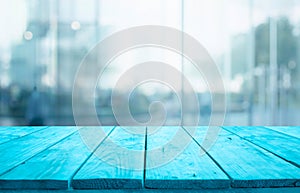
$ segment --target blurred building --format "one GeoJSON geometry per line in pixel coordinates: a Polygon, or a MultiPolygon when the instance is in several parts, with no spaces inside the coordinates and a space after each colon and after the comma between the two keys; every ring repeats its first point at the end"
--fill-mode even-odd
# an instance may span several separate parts
{"type": "MultiPolygon", "coordinates": [[[[227,92],[227,111],[224,125],[299,125],[300,121],[297,116],[300,111],[300,36],[300,2],[296,0],[291,0],[288,5],[284,0],[267,0],[263,1],[255,0],[212,1],[198,0],[152,0],[140,2],[136,0],[127,1],[117,0],[108,1],[100,0],[20,0],[14,0],[0,3],[0,21],[7,30],[0,31],[0,125],[23,125],[27,124],[25,117],[28,101],[34,87],[36,86],[44,99],[48,114],[46,124],[53,125],[74,125],[72,106],[72,89],[76,72],[83,58],[97,43],[115,32],[132,26],[151,25],[160,25],[172,27],[183,31],[194,37],[205,47],[221,70],[227,92]]],[[[111,68],[107,69],[105,80],[100,80],[95,96],[97,113],[102,122],[109,125],[117,124],[112,111],[110,101],[112,86],[116,79],[132,64],[148,60],[156,56],[158,60],[174,63],[175,68],[183,69],[185,74],[190,78],[197,91],[200,106],[207,90],[200,74],[197,74],[186,62],[166,52],[146,49],[122,57],[118,60],[112,62],[111,68]]],[[[165,104],[168,120],[165,124],[173,124],[180,119],[180,105],[171,89],[166,92],[159,85],[152,88],[138,89],[132,96],[130,106],[133,115],[142,120],[147,120],[149,116],[149,105],[154,101],[160,99],[165,104]]],[[[186,95],[184,103],[189,107],[190,116],[193,117],[193,105],[188,102],[189,94],[182,87],[182,94],[186,95]]],[[[82,116],[86,119],[86,123],[90,125],[96,124],[89,121],[89,115],[85,113],[83,101],[82,106],[82,116]]],[[[118,91],[119,97],[124,97],[124,92],[118,91]]],[[[210,109],[209,104],[205,104],[203,109],[210,109]]],[[[97,66],[97,60],[91,62],[97,66]]]]}

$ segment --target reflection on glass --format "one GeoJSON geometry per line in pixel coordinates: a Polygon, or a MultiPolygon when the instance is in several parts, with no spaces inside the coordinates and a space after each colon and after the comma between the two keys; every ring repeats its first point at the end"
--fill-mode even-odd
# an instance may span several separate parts
{"type": "MultiPolygon", "coordinates": [[[[3,28],[0,32],[0,125],[73,125],[72,102],[72,86],[77,69],[84,56],[100,41],[115,32],[130,27],[144,25],[162,25],[182,30],[197,39],[208,51],[220,69],[226,86],[227,101],[226,125],[300,125],[297,116],[300,110],[299,96],[300,92],[300,57],[299,53],[300,43],[300,1],[292,0],[287,4],[284,0],[235,0],[231,1],[219,0],[187,0],[183,1],[165,0],[128,1],[116,0],[109,1],[97,0],[47,0],[43,1],[33,0],[0,1],[0,24],[3,28]]],[[[205,76],[196,71],[193,65],[179,55],[159,48],[143,48],[124,53],[112,61],[96,88],[95,97],[95,106],[100,120],[107,125],[116,125],[111,106],[110,99],[115,82],[125,70],[136,64],[154,59],[171,65],[186,75],[196,91],[200,108],[200,124],[208,125],[211,112],[211,96],[205,80],[205,76]]],[[[149,105],[155,101],[161,101],[167,113],[166,125],[176,124],[181,118],[180,103],[172,90],[158,83],[145,83],[134,90],[129,100],[130,110],[136,119],[142,122],[149,120],[149,105]]],[[[193,117],[193,104],[188,104],[189,93],[183,87],[183,104],[190,108],[186,118],[193,117]]],[[[89,121],[89,115],[84,114],[84,100],[82,106],[83,111],[82,116],[88,126],[97,124],[89,121]]],[[[97,64],[97,57],[90,63],[97,64]]],[[[121,89],[118,94],[122,97],[121,89]]]]}

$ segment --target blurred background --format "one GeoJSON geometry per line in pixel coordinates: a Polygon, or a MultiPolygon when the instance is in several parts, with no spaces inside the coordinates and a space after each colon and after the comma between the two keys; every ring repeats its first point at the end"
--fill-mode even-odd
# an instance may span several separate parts
{"type": "MultiPolygon", "coordinates": [[[[2,0],[0,6],[0,125],[73,125],[72,102],[72,87],[77,68],[85,55],[100,41],[117,31],[130,27],[144,25],[160,25],[172,27],[185,32],[197,39],[207,50],[221,71],[226,88],[226,100],[227,110],[224,125],[300,125],[300,0],[294,0],[164,0],[18,0],[2,0]]],[[[99,81],[95,94],[95,101],[98,117],[104,125],[117,125],[111,109],[110,96],[115,83],[124,71],[133,65],[153,58],[170,64],[184,73],[196,90],[199,102],[201,124],[207,124],[210,116],[210,95],[204,77],[192,68],[194,67],[179,56],[167,50],[150,48],[142,48],[123,54],[113,61],[99,81]]],[[[180,104],[175,92],[164,85],[156,83],[147,83],[137,88],[132,92],[129,102],[130,110],[136,119],[145,120],[149,119],[148,108],[151,102],[159,100],[164,104],[167,115],[166,124],[176,124],[180,118],[180,104]]],[[[188,103],[189,93],[182,88],[183,103],[190,108],[190,116],[194,117],[193,104],[188,103]]],[[[96,125],[89,121],[89,115],[85,114],[83,102],[82,118],[86,120],[86,125],[96,125]]],[[[122,97],[122,90],[117,93],[122,97]]]]}

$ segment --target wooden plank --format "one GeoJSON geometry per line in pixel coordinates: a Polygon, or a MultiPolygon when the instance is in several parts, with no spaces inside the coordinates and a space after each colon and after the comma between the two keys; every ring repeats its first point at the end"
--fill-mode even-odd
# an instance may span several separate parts
{"type": "MultiPolygon", "coordinates": [[[[219,133],[216,143],[207,151],[231,178],[231,187],[285,187],[296,186],[300,179],[300,169],[265,150],[227,131],[223,130],[219,133]]],[[[200,145],[203,141],[207,130],[207,126],[199,128],[194,136],[200,145]]]]}
{"type": "Polygon", "coordinates": [[[1,127],[0,130],[0,144],[7,142],[13,139],[19,138],[40,130],[43,129],[48,128],[46,127],[23,127],[17,126],[19,127],[1,127]]]}
{"type": "Polygon", "coordinates": [[[62,139],[75,132],[78,129],[75,127],[50,127],[48,128],[17,139],[12,140],[6,143],[0,145],[0,150],[1,154],[0,159],[0,175],[2,175],[6,172],[10,170],[20,164],[25,162],[28,159],[40,152],[48,148],[62,139]]]}
{"type": "Polygon", "coordinates": [[[0,131],[5,130],[6,130],[7,126],[0,126],[0,131]]]}
{"type": "Polygon", "coordinates": [[[201,147],[180,127],[163,127],[157,132],[147,135],[147,145],[146,170],[145,187],[149,188],[172,189],[187,189],[210,188],[224,188],[229,187],[230,183],[229,179],[215,163],[205,154],[201,154],[201,147]]]}
{"type": "Polygon", "coordinates": [[[281,133],[282,133],[295,137],[300,138],[300,127],[292,126],[294,127],[286,126],[267,126],[269,127],[265,127],[276,131],[277,131],[281,133]]]}
{"type": "Polygon", "coordinates": [[[88,157],[102,140],[106,137],[106,133],[109,133],[114,127],[85,127],[61,141],[57,144],[46,150],[36,155],[22,164],[0,177],[0,187],[4,189],[68,189],[68,183],[69,181],[82,164],[88,157]],[[83,133],[90,138],[89,148],[81,138],[83,133]],[[106,131],[103,133],[98,131],[101,129],[106,131]]]}
{"type": "Polygon", "coordinates": [[[103,143],[99,147],[91,157],[83,166],[74,177],[72,181],[72,187],[75,189],[107,189],[116,188],[114,189],[123,188],[141,188],[143,179],[145,136],[145,128],[140,127],[136,128],[131,127],[131,129],[137,129],[140,134],[131,133],[120,127],[116,127],[109,137],[105,139],[103,143]]]}
{"type": "Polygon", "coordinates": [[[266,149],[271,152],[300,167],[300,148],[296,148],[300,146],[300,139],[298,138],[293,137],[262,127],[227,127],[223,128],[226,129],[255,144],[261,147],[266,149]]]}

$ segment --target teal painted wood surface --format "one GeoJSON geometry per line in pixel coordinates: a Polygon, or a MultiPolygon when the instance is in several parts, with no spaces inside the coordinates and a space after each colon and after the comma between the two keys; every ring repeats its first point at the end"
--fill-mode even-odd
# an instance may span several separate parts
{"type": "Polygon", "coordinates": [[[265,149],[271,152],[292,163],[298,166],[300,166],[300,147],[299,149],[300,139],[298,138],[292,137],[264,127],[226,127],[227,130],[234,133],[239,136],[259,146],[260,147],[265,149]]]}
{"type": "Polygon", "coordinates": [[[296,187],[300,185],[299,156],[299,138],[298,127],[224,127],[211,149],[207,149],[207,154],[201,155],[201,144],[210,140],[205,138],[207,127],[199,127],[195,133],[191,133],[192,137],[187,134],[187,130],[177,127],[166,127],[156,130],[152,127],[148,127],[146,136],[146,127],[107,127],[107,129],[96,127],[83,127],[79,130],[75,127],[65,127],[0,127],[0,189],[122,189],[132,188],[185,189],[230,188],[226,190],[244,187],[295,187],[291,189],[297,191],[296,187]]]}
{"type": "Polygon", "coordinates": [[[112,133],[108,136],[94,153],[87,161],[74,177],[72,181],[72,187],[76,189],[108,189],[131,188],[141,188],[143,180],[144,162],[145,136],[145,128],[142,127],[138,128],[129,128],[130,130],[120,127],[116,127],[112,133]]]}
{"type": "Polygon", "coordinates": [[[50,127],[34,133],[33,133],[24,137],[19,138],[0,145],[0,150],[1,154],[0,159],[0,176],[14,167],[18,165],[23,163],[38,153],[53,145],[76,131],[75,127],[50,127]]]}
{"type": "Polygon", "coordinates": [[[10,141],[10,140],[22,137],[46,128],[47,127],[0,127],[0,144],[10,141]]]}
{"type": "Polygon", "coordinates": [[[36,155],[0,177],[0,187],[7,189],[67,189],[70,180],[81,165],[101,142],[107,136],[98,131],[101,129],[105,130],[105,133],[109,133],[114,127],[86,127],[80,129],[81,132],[77,131],[60,142],[36,155]],[[85,142],[81,139],[81,134],[83,131],[91,142],[90,148],[86,146],[85,142]]]}
{"type": "MultiPolygon", "coordinates": [[[[219,165],[231,178],[231,187],[275,187],[296,186],[300,179],[300,169],[267,151],[247,141],[240,137],[225,130],[222,130],[219,134],[218,138],[215,144],[209,149],[206,150],[219,165]]],[[[198,141],[199,145],[203,143],[204,138],[207,128],[202,127],[198,129],[194,137],[198,141]]]]}
{"type": "Polygon", "coordinates": [[[230,181],[224,172],[205,154],[201,154],[201,149],[191,137],[180,127],[164,127],[158,131],[147,135],[147,147],[145,187],[150,188],[173,189],[188,189],[211,188],[228,188],[230,185],[230,181]],[[181,136],[176,139],[176,135],[181,136]]]}
{"type": "Polygon", "coordinates": [[[299,138],[300,138],[300,127],[296,127],[280,126],[269,126],[265,127],[279,132],[287,135],[293,136],[299,138]]]}

